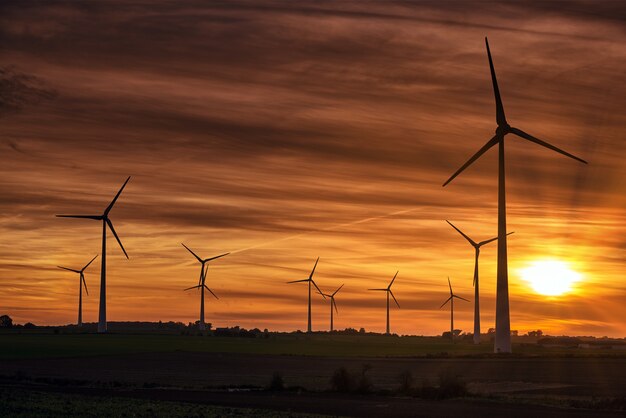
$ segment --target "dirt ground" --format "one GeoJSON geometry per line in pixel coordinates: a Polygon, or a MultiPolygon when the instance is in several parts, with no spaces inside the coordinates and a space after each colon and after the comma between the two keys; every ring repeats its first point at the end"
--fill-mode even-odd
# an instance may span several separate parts
{"type": "Polygon", "coordinates": [[[194,388],[210,388],[247,385],[266,386],[274,372],[281,372],[287,386],[300,386],[310,390],[324,390],[329,388],[329,381],[334,371],[341,366],[357,373],[366,364],[371,367],[368,373],[375,389],[393,389],[397,387],[400,373],[410,370],[419,386],[424,383],[436,384],[441,373],[457,375],[474,391],[485,394],[500,392],[530,392],[551,394],[586,396],[625,397],[626,358],[535,358],[479,359],[345,358],[243,354],[227,354],[184,352],[169,352],[73,358],[15,360],[0,362],[0,375],[22,374],[31,377],[50,377],[93,381],[129,383],[135,385],[150,383],[170,386],[194,388]]]}

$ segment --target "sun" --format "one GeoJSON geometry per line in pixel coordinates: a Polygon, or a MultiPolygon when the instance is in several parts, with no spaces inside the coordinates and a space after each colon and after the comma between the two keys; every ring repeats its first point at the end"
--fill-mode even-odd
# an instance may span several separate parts
{"type": "Polygon", "coordinates": [[[581,280],[581,274],[571,269],[568,263],[556,260],[543,260],[531,262],[529,266],[521,270],[521,276],[523,280],[527,281],[536,293],[547,296],[558,296],[570,292],[573,284],[581,280]]]}

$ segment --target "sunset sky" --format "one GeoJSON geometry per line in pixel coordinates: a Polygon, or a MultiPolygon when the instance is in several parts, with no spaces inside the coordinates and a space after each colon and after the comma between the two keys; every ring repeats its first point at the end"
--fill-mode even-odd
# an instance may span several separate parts
{"type": "MultiPolygon", "coordinates": [[[[483,37],[488,36],[509,123],[589,161],[587,166],[525,141],[507,136],[507,185],[510,275],[511,328],[523,332],[539,328],[550,334],[626,336],[626,81],[626,7],[623,2],[409,2],[403,1],[279,2],[253,0],[216,2],[19,1],[0,4],[0,311],[19,323],[60,324],[76,322],[78,277],[55,266],[81,267],[101,251],[101,225],[95,221],[55,218],[60,213],[101,214],[128,175],[131,179],[110,216],[131,259],[127,260],[110,234],[108,244],[108,320],[193,321],[198,318],[199,294],[181,291],[197,282],[200,264],[180,245],[182,241],[202,257],[232,252],[212,264],[206,282],[221,300],[207,298],[206,320],[214,325],[279,330],[306,329],[306,284],[286,285],[286,281],[305,279],[319,255],[315,280],[325,292],[346,284],[337,297],[336,327],[385,331],[385,295],[366,288],[384,287],[399,269],[394,291],[402,309],[391,308],[391,330],[403,334],[439,334],[449,326],[449,311],[438,307],[448,297],[448,275],[457,294],[473,301],[473,248],[445,222],[447,218],[477,241],[497,235],[497,151],[493,149],[444,189],[441,184],[492,136],[495,129],[495,108],[483,37]],[[565,262],[582,277],[567,294],[552,297],[538,294],[520,272],[541,259],[565,262]]],[[[481,251],[482,331],[494,326],[496,243],[481,251]]],[[[85,272],[90,294],[84,298],[84,322],[97,321],[100,260],[85,272]]],[[[457,302],[455,324],[464,331],[472,331],[473,303],[457,302]]],[[[313,308],[313,329],[328,329],[328,302],[316,296],[313,308]]]]}

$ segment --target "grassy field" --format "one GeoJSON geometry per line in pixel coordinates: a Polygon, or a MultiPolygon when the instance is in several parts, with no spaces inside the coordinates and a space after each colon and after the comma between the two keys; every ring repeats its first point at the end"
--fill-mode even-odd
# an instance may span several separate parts
{"type": "MultiPolygon", "coordinates": [[[[492,356],[493,345],[488,342],[476,346],[469,342],[461,342],[454,344],[435,337],[391,337],[380,335],[279,334],[264,338],[244,338],[143,334],[77,334],[27,333],[2,332],[0,336],[0,360],[39,358],[72,357],[129,354],[133,353],[185,351],[192,352],[259,354],[326,356],[339,357],[439,357],[492,356]]],[[[626,352],[614,350],[584,350],[572,348],[547,348],[531,344],[515,344],[514,349],[514,356],[537,356],[541,357],[562,356],[607,356],[626,357],[626,352]]]]}
{"type": "Polygon", "coordinates": [[[319,417],[320,415],[275,411],[264,409],[236,408],[188,403],[104,396],[88,396],[76,394],[51,393],[15,388],[0,388],[0,417],[25,418],[62,417],[200,417],[218,417],[222,418],[239,417],[308,418],[319,417]]]}

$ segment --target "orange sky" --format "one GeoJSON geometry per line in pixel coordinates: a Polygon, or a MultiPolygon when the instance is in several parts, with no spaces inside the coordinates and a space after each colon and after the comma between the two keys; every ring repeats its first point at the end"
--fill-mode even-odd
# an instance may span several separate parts
{"type": "MultiPolygon", "coordinates": [[[[488,34],[509,123],[589,161],[588,167],[511,136],[507,143],[508,228],[516,232],[508,241],[512,329],[583,335],[626,336],[625,231],[625,117],[626,9],[620,2],[565,3],[561,2],[316,2],[311,4],[261,1],[238,2],[132,3],[54,1],[0,5],[1,68],[0,77],[0,310],[21,323],[58,324],[76,321],[77,277],[54,266],[80,267],[100,251],[100,225],[95,222],[54,218],[57,213],[101,213],[128,174],[133,177],[110,215],[131,259],[126,260],[110,235],[108,257],[108,320],[173,320],[187,322],[198,319],[198,294],[181,290],[196,283],[199,266],[179,243],[183,242],[206,258],[229,250],[234,253],[212,264],[207,282],[221,300],[207,299],[207,321],[217,326],[240,326],[288,330],[306,328],[306,285],[285,285],[286,281],[306,278],[317,256],[321,257],[315,280],[326,291],[346,283],[337,300],[336,326],[384,331],[384,295],[365,289],[384,286],[399,269],[394,291],[403,309],[392,310],[392,332],[436,335],[448,327],[449,313],[437,308],[447,297],[448,274],[458,294],[472,300],[473,249],[443,221],[449,219],[478,241],[496,235],[496,153],[494,149],[445,189],[440,185],[494,134],[494,105],[483,39],[488,34]],[[567,261],[584,276],[570,295],[550,298],[536,294],[518,273],[531,261],[548,258],[567,261]]],[[[494,326],[496,244],[490,244],[481,251],[482,329],[494,326]]],[[[99,262],[85,272],[91,294],[84,299],[84,321],[97,320],[99,262]]],[[[316,297],[313,312],[313,329],[328,328],[328,304],[316,297]]],[[[456,323],[464,331],[472,330],[473,304],[458,302],[456,323]]]]}

